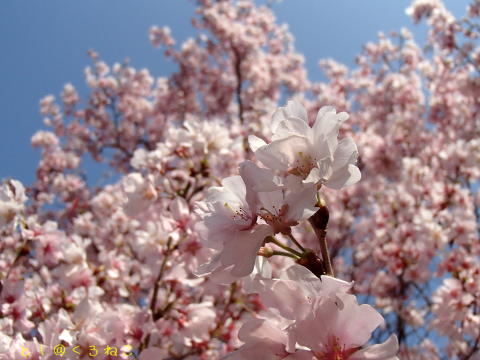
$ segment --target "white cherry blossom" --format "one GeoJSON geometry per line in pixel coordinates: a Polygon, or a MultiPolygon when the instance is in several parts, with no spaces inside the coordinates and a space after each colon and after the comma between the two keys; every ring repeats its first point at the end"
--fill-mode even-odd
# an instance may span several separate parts
{"type": "Polygon", "coordinates": [[[24,208],[24,204],[27,199],[25,195],[25,190],[23,186],[19,181],[11,179],[4,182],[0,187],[0,229],[5,226],[14,222],[18,215],[24,208]]]}
{"type": "Polygon", "coordinates": [[[217,250],[209,263],[202,265],[196,275],[209,275],[215,272],[225,272],[234,277],[241,277],[246,276],[252,272],[257,254],[266,236],[273,234],[270,226],[263,224],[257,224],[256,205],[255,200],[246,198],[247,193],[245,184],[240,176],[234,176],[223,179],[221,187],[213,187],[209,189],[205,201],[197,203],[197,212],[202,219],[196,228],[207,247],[217,250]]]}
{"type": "Polygon", "coordinates": [[[352,138],[348,137],[338,141],[338,131],[343,122],[348,118],[348,113],[342,112],[337,114],[333,107],[322,107],[319,111],[312,127],[308,125],[307,111],[297,101],[289,101],[286,107],[278,109],[273,116],[272,125],[273,133],[272,142],[268,143],[257,137],[249,136],[249,144],[257,159],[266,167],[272,170],[285,179],[283,183],[285,185],[298,181],[305,183],[323,184],[329,188],[337,189],[354,184],[360,180],[361,176],[360,171],[355,164],[358,156],[358,150],[352,138]]]}

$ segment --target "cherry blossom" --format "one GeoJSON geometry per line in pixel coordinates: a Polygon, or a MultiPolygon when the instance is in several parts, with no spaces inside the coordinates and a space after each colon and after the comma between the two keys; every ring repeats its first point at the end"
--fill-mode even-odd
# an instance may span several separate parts
{"type": "Polygon", "coordinates": [[[207,240],[207,245],[212,248],[220,250],[211,261],[200,269],[198,274],[205,275],[211,273],[214,269],[228,270],[232,276],[246,276],[252,272],[256,255],[263,243],[265,238],[273,232],[267,224],[257,224],[256,205],[253,201],[247,202],[245,184],[240,176],[228,177],[222,181],[223,187],[215,187],[210,189],[204,203],[199,204],[199,212],[203,220],[200,224],[204,229],[199,228],[199,231],[204,231],[203,238],[207,240]]]}
{"type": "Polygon", "coordinates": [[[19,181],[11,179],[3,182],[0,191],[0,229],[10,224],[14,223],[17,216],[21,213],[24,208],[24,204],[27,199],[25,195],[25,190],[22,184],[19,181]]]}
{"type": "Polygon", "coordinates": [[[131,173],[123,179],[123,184],[124,192],[127,198],[127,200],[124,209],[127,214],[137,214],[147,209],[151,203],[155,201],[157,197],[157,193],[152,175],[147,179],[143,178],[141,174],[137,173],[131,173]]]}
{"type": "Polygon", "coordinates": [[[407,11],[414,23],[425,22],[426,37],[420,43],[407,28],[380,34],[364,46],[351,67],[326,58],[318,63],[326,78],[320,82],[308,80],[304,57],[295,48],[293,34],[275,19],[275,4],[263,5],[251,0],[197,1],[192,20],[195,35],[179,43],[173,31],[161,24],[150,29],[150,41],[178,70],[157,78],[154,71],[135,67],[135,58],[109,64],[94,50],[87,52],[92,62],[84,71],[86,87],[68,83],[55,95],[47,95],[38,102],[44,128],[33,135],[30,142],[40,156],[33,184],[4,179],[0,186],[0,360],[23,359],[22,351],[28,351],[33,359],[47,358],[60,341],[69,349],[79,345],[79,359],[88,359],[89,346],[96,345],[100,360],[110,358],[102,352],[105,345],[131,349],[140,360],[269,359],[366,359],[471,360],[479,358],[480,256],[479,45],[479,3],[472,0],[464,17],[456,18],[440,0],[414,0],[407,11]],[[89,171],[92,160],[106,173],[89,171]]]}
{"type": "Polygon", "coordinates": [[[239,337],[245,344],[237,351],[225,358],[228,359],[245,359],[249,356],[256,357],[262,356],[267,358],[280,359],[397,359],[398,342],[394,335],[382,344],[362,348],[370,338],[373,330],[383,323],[383,317],[369,305],[359,305],[354,295],[347,293],[352,284],[324,275],[319,279],[303,267],[295,265],[288,269],[283,279],[266,279],[256,278],[259,284],[255,287],[268,307],[262,318],[250,320],[240,329],[239,337]]]}
{"type": "Polygon", "coordinates": [[[338,142],[337,138],[339,129],[342,123],[348,118],[348,114],[344,113],[336,114],[335,108],[329,107],[320,108],[312,128],[309,124],[306,111],[301,104],[295,101],[290,101],[285,108],[278,109],[273,116],[272,124],[273,134],[271,143],[267,144],[256,136],[249,136],[250,145],[256,157],[265,166],[280,173],[284,177],[298,177],[306,183],[324,184],[328,187],[337,189],[354,184],[360,180],[360,171],[354,164],[358,156],[357,148],[352,138],[348,137],[338,142]]]}

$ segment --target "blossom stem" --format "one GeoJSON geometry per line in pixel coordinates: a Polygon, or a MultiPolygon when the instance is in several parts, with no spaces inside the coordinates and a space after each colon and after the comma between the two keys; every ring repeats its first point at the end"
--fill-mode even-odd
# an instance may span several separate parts
{"type": "Polygon", "coordinates": [[[298,248],[303,252],[305,252],[305,248],[297,241],[291,233],[287,235],[298,248]]]}
{"type": "Polygon", "coordinates": [[[272,253],[272,255],[277,255],[284,256],[292,258],[296,260],[300,259],[300,257],[291,253],[282,251],[278,251],[274,250],[272,253]]]}
{"type": "Polygon", "coordinates": [[[328,247],[326,239],[326,230],[322,229],[318,229],[314,227],[314,230],[318,239],[319,239],[321,253],[322,255],[322,260],[323,260],[327,275],[334,277],[334,273],[329,254],[328,247]]]}
{"type": "Polygon", "coordinates": [[[297,257],[301,257],[302,254],[301,253],[286,245],[282,243],[278,240],[272,236],[270,236],[267,238],[267,242],[272,242],[283,249],[292,254],[296,255],[297,257]]]}

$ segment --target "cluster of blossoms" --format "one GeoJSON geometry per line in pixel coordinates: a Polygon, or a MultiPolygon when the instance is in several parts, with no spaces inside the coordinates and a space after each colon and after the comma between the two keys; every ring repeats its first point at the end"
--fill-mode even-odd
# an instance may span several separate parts
{"type": "MultiPolygon", "coordinates": [[[[278,109],[273,115],[272,128],[272,140],[269,144],[255,136],[249,136],[249,143],[254,154],[264,167],[247,160],[240,164],[240,176],[228,177],[221,182],[223,186],[208,189],[205,200],[197,204],[201,220],[196,228],[208,247],[214,250],[210,262],[200,267],[199,273],[221,282],[231,282],[251,274],[245,291],[258,293],[265,309],[258,317],[245,323],[239,330],[239,339],[246,342],[239,350],[229,355],[228,359],[249,359],[261,357],[271,359],[385,359],[395,359],[398,346],[395,335],[384,344],[362,349],[374,331],[384,320],[370,305],[358,305],[355,296],[347,293],[352,284],[324,275],[316,275],[297,264],[281,272],[281,278],[273,279],[268,264],[255,268],[257,254],[267,258],[277,255],[291,257],[306,267],[312,267],[309,261],[314,253],[300,244],[293,235],[292,228],[304,220],[320,217],[326,212],[325,205],[320,202],[317,192],[323,185],[337,189],[360,181],[360,172],[355,163],[359,153],[352,138],[337,139],[340,126],[349,116],[345,113],[337,113],[333,107],[324,107],[319,110],[314,123],[310,127],[306,110],[297,101],[289,101],[286,107],[278,109]],[[285,244],[275,236],[283,236],[293,244],[285,244]],[[278,250],[266,244],[276,244],[278,250]],[[296,245],[298,250],[292,249],[289,245],[296,245]]],[[[322,259],[316,259],[321,265],[320,273],[332,271],[326,265],[329,260],[326,250],[322,259]]],[[[311,221],[314,227],[319,225],[318,221],[311,221]]],[[[325,241],[324,235],[318,240],[325,241]]]]}
{"type": "Polygon", "coordinates": [[[255,291],[259,293],[266,309],[254,319],[245,322],[239,332],[239,339],[246,343],[238,350],[227,356],[226,359],[247,360],[261,357],[267,359],[309,360],[328,359],[337,360],[346,359],[353,360],[370,359],[395,360],[398,347],[397,337],[393,334],[385,343],[362,348],[370,338],[373,331],[383,323],[383,317],[369,305],[359,305],[354,295],[347,293],[352,284],[324,275],[319,279],[308,270],[298,265],[293,265],[282,274],[282,278],[270,278],[265,276],[271,275],[266,269],[253,280],[249,291],[255,291]]]}
{"type": "Polygon", "coordinates": [[[220,276],[233,279],[249,275],[253,269],[256,255],[265,242],[265,238],[280,234],[287,236],[294,241],[291,227],[313,216],[316,211],[317,191],[323,185],[337,189],[357,182],[360,178],[360,170],[354,165],[358,155],[356,145],[350,137],[338,142],[337,137],[341,123],[349,117],[345,112],[337,114],[334,108],[325,107],[320,110],[312,127],[308,123],[306,110],[297,101],[290,101],[285,108],[280,108],[273,114],[272,131],[272,140],[269,144],[254,135],[248,138],[252,150],[256,158],[260,160],[264,167],[260,167],[248,159],[240,164],[240,176],[226,177],[222,182],[223,187],[213,187],[207,192],[205,201],[198,204],[198,212],[202,220],[197,228],[209,248],[218,250],[209,263],[200,269],[200,274],[220,276]]]}
{"type": "MultiPolygon", "coordinates": [[[[415,0],[406,12],[417,22],[427,19],[428,33],[425,46],[419,46],[406,28],[366,44],[352,70],[329,59],[320,62],[328,81],[316,83],[308,81],[302,55],[296,52],[288,28],[277,24],[271,8],[257,5],[251,0],[199,0],[193,23],[199,35],[178,46],[168,28],[152,27],[149,40],[179,67],[171,76],[154,78],[147,69],[136,69],[127,62],[108,66],[94,51],[89,52],[94,64],[84,71],[89,91],[85,99],[68,83],[57,101],[52,94],[42,99],[39,106],[47,128],[32,136],[32,146],[42,149],[35,182],[25,189],[16,180],[5,180],[0,187],[0,360],[19,360],[28,351],[32,360],[50,359],[57,344],[79,351],[78,359],[89,359],[90,346],[128,347],[139,360],[284,359],[339,360],[372,359],[473,360],[480,357],[480,161],[479,0],[472,1],[464,18],[456,19],[439,0],[415,0]],[[101,177],[86,170],[92,159],[110,172],[101,177]],[[285,93],[293,100],[278,108],[285,93]]],[[[111,356],[99,352],[97,359],[111,360],[111,356]]]]}

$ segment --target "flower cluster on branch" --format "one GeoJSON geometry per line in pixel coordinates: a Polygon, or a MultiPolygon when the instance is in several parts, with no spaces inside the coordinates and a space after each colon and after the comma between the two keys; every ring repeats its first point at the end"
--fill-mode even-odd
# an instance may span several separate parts
{"type": "MultiPolygon", "coordinates": [[[[414,0],[406,12],[415,22],[426,21],[428,34],[424,44],[418,44],[406,28],[366,44],[351,69],[328,58],[319,62],[327,81],[309,82],[303,56],[296,51],[287,27],[277,23],[271,6],[258,5],[252,0],[198,0],[193,23],[197,35],[178,45],[168,27],[152,27],[149,40],[178,66],[170,76],[154,78],[147,69],[135,69],[128,61],[107,65],[95,51],[88,51],[93,64],[84,71],[88,92],[81,95],[72,84],[66,84],[58,99],[49,94],[39,102],[46,129],[34,133],[31,142],[41,153],[34,183],[27,186],[8,178],[0,184],[0,360],[42,359],[58,345],[75,348],[79,359],[88,359],[91,346],[134,349],[131,356],[122,351],[117,357],[144,360],[269,359],[350,360],[363,359],[474,360],[480,357],[480,70],[480,3],[472,0],[464,18],[456,19],[440,0],[414,0]],[[87,170],[92,161],[108,171],[100,176],[87,170]]],[[[99,351],[97,359],[112,359],[99,351]]]]}

